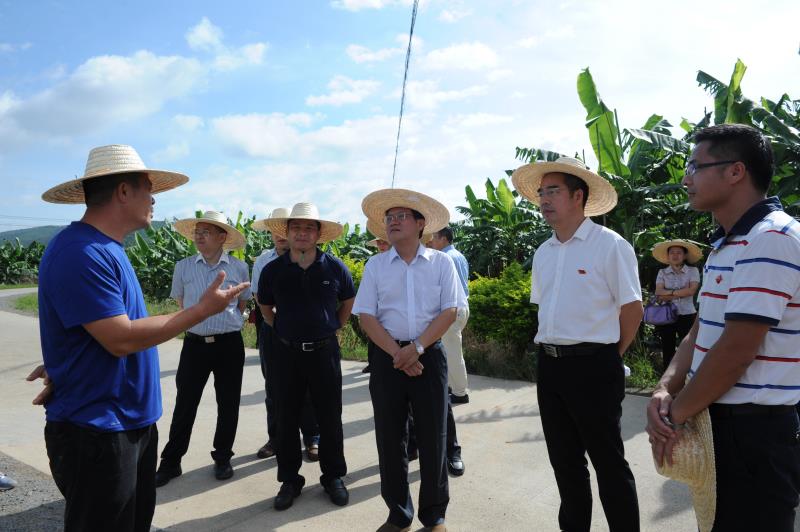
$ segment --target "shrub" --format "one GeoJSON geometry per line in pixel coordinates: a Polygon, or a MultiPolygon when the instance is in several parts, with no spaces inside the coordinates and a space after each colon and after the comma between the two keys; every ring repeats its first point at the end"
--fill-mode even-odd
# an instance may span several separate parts
{"type": "Polygon", "coordinates": [[[27,246],[23,246],[18,238],[13,242],[4,242],[0,247],[0,284],[10,284],[33,283],[37,282],[38,278],[38,269],[45,247],[40,243],[34,241],[27,246]]]}

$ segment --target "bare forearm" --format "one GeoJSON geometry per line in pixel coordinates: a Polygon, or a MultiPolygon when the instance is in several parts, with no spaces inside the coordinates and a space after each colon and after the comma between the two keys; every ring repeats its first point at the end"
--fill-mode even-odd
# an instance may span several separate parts
{"type": "Polygon", "coordinates": [[[339,321],[340,327],[344,327],[349,320],[354,302],[354,298],[352,298],[342,302],[339,307],[337,311],[337,316],[339,321]]]}
{"type": "Polygon", "coordinates": [[[369,314],[361,313],[359,319],[361,327],[373,343],[375,344],[388,354],[392,355],[400,349],[399,345],[379,322],[376,317],[369,314]]]}
{"type": "Polygon", "coordinates": [[[261,311],[262,316],[264,320],[270,327],[274,327],[274,320],[275,314],[271,305],[263,305],[259,303],[259,308],[261,311]]]}
{"type": "Polygon", "coordinates": [[[449,309],[445,309],[440,315],[435,318],[417,339],[418,342],[422,344],[426,348],[441,338],[448,329],[455,321],[457,315],[456,308],[451,308],[449,309]]]}
{"type": "Polygon", "coordinates": [[[643,309],[641,301],[633,301],[622,306],[620,310],[619,322],[620,328],[620,338],[618,344],[619,355],[623,355],[632,342],[636,335],[643,316],[643,309]]]}

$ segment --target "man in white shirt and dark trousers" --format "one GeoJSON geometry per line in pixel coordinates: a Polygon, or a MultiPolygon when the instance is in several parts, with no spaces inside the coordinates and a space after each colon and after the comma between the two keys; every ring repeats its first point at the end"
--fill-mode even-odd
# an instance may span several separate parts
{"type": "Polygon", "coordinates": [[[449,213],[441,203],[423,194],[401,189],[387,189],[371,193],[362,201],[362,209],[370,221],[384,224],[392,249],[371,258],[366,264],[354,307],[364,330],[370,338],[369,353],[371,368],[370,385],[381,479],[381,494],[389,509],[388,520],[377,530],[381,532],[410,530],[414,512],[408,485],[407,425],[409,406],[413,409],[420,464],[419,519],[427,530],[446,531],[444,523],[449,496],[446,462],[446,421],[448,405],[447,378],[447,362],[439,339],[455,320],[458,303],[458,278],[452,261],[447,255],[422,245],[420,240],[424,228],[428,232],[439,230],[449,222],[449,213]]]}
{"type": "MultiPolygon", "coordinates": [[[[187,451],[199,403],[209,375],[213,373],[218,415],[211,455],[215,463],[214,474],[219,481],[233,477],[233,470],[230,462],[238,421],[245,352],[241,331],[243,324],[242,314],[250,297],[249,287],[222,312],[208,318],[186,331],[176,377],[177,395],[167,443],[162,452],[160,465],[156,475],[156,486],[160,487],[181,474],[181,459],[187,451]]],[[[226,250],[241,248],[245,245],[244,235],[227,223],[226,217],[219,212],[207,211],[202,217],[179,220],[175,224],[176,231],[195,243],[199,253],[178,262],[174,272],[170,297],[176,300],[181,309],[195,305],[202,294],[221,271],[227,273],[223,287],[249,281],[248,267],[244,262],[229,255],[226,250]]]]}
{"type": "Polygon", "coordinates": [[[712,531],[789,532],[795,529],[795,514],[800,498],[800,428],[795,406],[800,397],[800,223],[784,211],[778,197],[766,197],[774,172],[771,142],[757,129],[736,123],[708,127],[695,134],[695,145],[683,179],[692,209],[712,213],[720,228],[711,237],[712,247],[705,264],[697,319],[663,376],[648,407],[648,431],[657,463],[672,459],[672,446],[680,437],[687,419],[708,407],[712,426],[716,482],[716,515],[712,531]]]}
{"type": "Polygon", "coordinates": [[[558,520],[561,530],[589,531],[591,522],[592,496],[586,457],[587,452],[597,474],[600,498],[611,532],[639,531],[639,511],[634,477],[624,455],[620,424],[625,389],[622,356],[634,338],[643,314],[636,257],[631,245],[616,233],[591,221],[588,217],[606,213],[616,205],[617,195],[611,184],[576,159],[563,156],[556,161],[529,164],[517,169],[511,177],[515,187],[523,196],[539,206],[546,221],[554,230],[553,236],[538,248],[533,259],[531,302],[539,305],[536,341],[539,346],[537,364],[537,393],[541,420],[549,455],[561,498],[558,520]]]}

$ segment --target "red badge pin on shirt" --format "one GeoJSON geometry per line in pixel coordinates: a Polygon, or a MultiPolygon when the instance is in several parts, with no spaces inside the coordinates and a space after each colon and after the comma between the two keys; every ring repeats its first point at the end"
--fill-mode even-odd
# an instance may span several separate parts
{"type": "Polygon", "coordinates": [[[578,274],[582,275],[586,275],[587,274],[586,270],[582,269],[578,269],[578,274]]]}
{"type": "Polygon", "coordinates": [[[723,277],[720,273],[715,279],[716,283],[719,284],[722,282],[723,278],[723,277]]]}

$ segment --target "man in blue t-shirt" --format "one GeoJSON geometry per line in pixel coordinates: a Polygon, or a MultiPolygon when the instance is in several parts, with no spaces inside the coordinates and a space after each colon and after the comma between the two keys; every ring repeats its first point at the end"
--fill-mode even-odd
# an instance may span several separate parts
{"type": "Polygon", "coordinates": [[[41,261],[39,279],[39,318],[44,370],[33,372],[51,382],[35,401],[46,405],[45,440],[53,478],[66,500],[65,530],[149,531],[155,506],[155,471],[157,451],[156,422],[162,413],[157,349],[153,347],[223,309],[247,287],[246,283],[220,291],[224,275],[218,276],[196,305],[169,315],[148,317],[140,285],[121,243],[129,232],[149,226],[152,216],[153,194],[184,184],[189,179],[181,174],[147,169],[133,148],[114,144],[91,150],[84,175],[52,188],[43,194],[43,200],[55,203],[86,203],[84,217],[63,230],[50,242],[41,261]]]}

